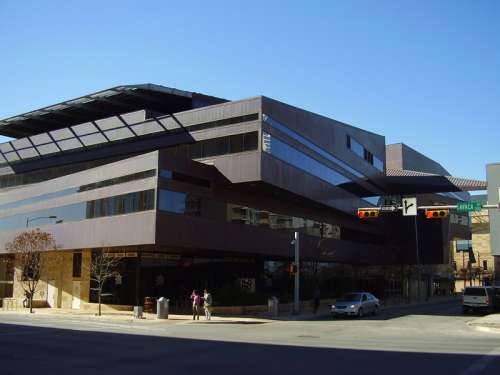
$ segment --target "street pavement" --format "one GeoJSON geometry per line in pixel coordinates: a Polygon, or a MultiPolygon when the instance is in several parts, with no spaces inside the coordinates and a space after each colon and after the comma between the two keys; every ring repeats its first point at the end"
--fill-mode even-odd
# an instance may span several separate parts
{"type": "Polygon", "coordinates": [[[26,374],[36,372],[45,374],[139,374],[156,373],[193,374],[200,371],[206,374],[301,374],[310,373],[369,374],[500,374],[500,333],[479,331],[466,324],[479,317],[462,315],[458,300],[415,306],[394,307],[386,310],[376,317],[336,319],[322,315],[311,321],[275,321],[237,318],[211,321],[170,320],[166,321],[145,320],[129,321],[59,315],[0,314],[0,374],[26,374]]]}

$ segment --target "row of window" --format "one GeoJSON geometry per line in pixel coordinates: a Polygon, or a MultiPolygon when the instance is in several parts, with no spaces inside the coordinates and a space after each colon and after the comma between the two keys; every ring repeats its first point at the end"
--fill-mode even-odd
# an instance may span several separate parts
{"type": "Polygon", "coordinates": [[[119,184],[128,182],[136,180],[146,179],[147,178],[156,176],[156,169],[148,170],[109,179],[89,184],[80,186],[78,192],[87,191],[119,184]]]}
{"type": "MultiPolygon", "coordinates": [[[[330,224],[304,218],[274,213],[269,211],[249,207],[230,203],[218,202],[226,208],[226,221],[230,223],[241,224],[263,227],[279,230],[298,231],[313,236],[325,238],[340,238],[340,227],[330,224]]],[[[193,216],[202,216],[202,200],[206,199],[190,193],[161,189],[159,193],[159,198],[158,209],[162,211],[193,216]]]]}
{"type": "Polygon", "coordinates": [[[375,156],[360,143],[355,139],[349,135],[347,135],[346,140],[346,145],[348,149],[349,149],[357,155],[362,158],[373,166],[380,171],[384,171],[384,162],[375,156]]]}
{"type": "Polygon", "coordinates": [[[258,146],[258,131],[234,135],[198,141],[189,145],[187,145],[189,157],[193,159],[203,158],[224,155],[248,151],[257,150],[258,146]]]}
{"type": "Polygon", "coordinates": [[[283,133],[307,147],[320,155],[330,161],[340,166],[345,169],[349,172],[356,176],[362,178],[366,176],[354,169],[346,163],[331,154],[299,134],[290,129],[286,126],[277,121],[268,115],[263,114],[263,121],[267,124],[283,133]]]}
{"type": "Polygon", "coordinates": [[[101,217],[118,215],[154,209],[155,195],[155,189],[136,192],[95,200],[30,212],[11,216],[0,219],[0,230],[14,229],[24,227],[28,218],[38,218],[32,225],[40,226],[52,224],[59,222],[70,222],[101,217]]]}
{"type": "Polygon", "coordinates": [[[210,181],[204,179],[173,171],[165,169],[161,169],[159,175],[162,178],[178,181],[202,187],[209,188],[210,186],[210,181]]]}
{"type": "Polygon", "coordinates": [[[154,204],[155,198],[154,189],[143,191],[135,192],[86,202],[86,219],[109,216],[112,216],[154,209],[154,204]]]}
{"type": "Polygon", "coordinates": [[[263,151],[268,153],[283,161],[288,163],[333,185],[338,186],[347,183],[352,182],[349,178],[306,155],[289,145],[274,137],[267,133],[263,132],[263,151]]]}
{"type": "Polygon", "coordinates": [[[145,171],[139,172],[97,182],[77,187],[68,188],[62,190],[41,195],[20,200],[13,202],[2,204],[0,204],[0,209],[13,208],[31,204],[51,199],[65,196],[77,193],[96,189],[137,180],[145,179],[156,175],[156,169],[153,169],[145,171]]]}
{"type": "MultiPolygon", "coordinates": [[[[115,121],[95,122],[90,122],[31,136],[0,144],[0,166],[23,159],[29,159],[64,151],[69,151],[102,144],[166,131],[167,130],[162,121],[169,116],[159,118],[154,121],[149,120],[139,123],[130,125],[125,123],[122,118],[114,117],[115,121]]],[[[182,131],[193,131],[258,120],[258,113],[251,114],[222,119],[193,125],[173,130],[182,131]]]]}

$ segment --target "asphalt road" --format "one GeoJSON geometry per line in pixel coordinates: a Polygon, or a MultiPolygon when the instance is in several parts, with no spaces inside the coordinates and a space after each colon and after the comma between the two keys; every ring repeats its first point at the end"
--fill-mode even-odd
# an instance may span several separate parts
{"type": "Polygon", "coordinates": [[[227,322],[188,322],[140,321],[134,322],[92,319],[67,316],[35,316],[0,314],[0,374],[153,374],[157,373],[188,374],[359,374],[500,374],[500,334],[473,330],[465,324],[472,316],[462,317],[458,301],[415,307],[393,308],[374,318],[354,319],[334,319],[328,318],[312,321],[274,322],[266,323],[237,321],[227,322]]]}

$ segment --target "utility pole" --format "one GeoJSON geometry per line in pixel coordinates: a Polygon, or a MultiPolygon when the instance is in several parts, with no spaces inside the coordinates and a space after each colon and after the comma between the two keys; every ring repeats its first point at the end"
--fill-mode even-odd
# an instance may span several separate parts
{"type": "Polygon", "coordinates": [[[299,232],[295,232],[294,235],[294,239],[295,261],[294,259],[295,267],[295,272],[294,297],[294,306],[293,310],[294,314],[298,314],[300,309],[299,304],[299,300],[300,294],[299,290],[300,286],[300,271],[299,244],[299,232]]]}

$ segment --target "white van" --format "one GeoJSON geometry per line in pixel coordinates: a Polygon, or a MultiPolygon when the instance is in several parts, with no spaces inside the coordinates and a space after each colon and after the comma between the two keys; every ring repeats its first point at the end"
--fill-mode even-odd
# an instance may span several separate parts
{"type": "Polygon", "coordinates": [[[495,288],[488,286],[475,286],[471,287],[466,287],[463,293],[463,299],[462,304],[464,313],[472,312],[480,310],[488,312],[492,312],[495,310],[495,306],[498,302],[495,298],[495,288]]]}

